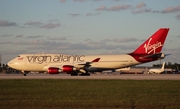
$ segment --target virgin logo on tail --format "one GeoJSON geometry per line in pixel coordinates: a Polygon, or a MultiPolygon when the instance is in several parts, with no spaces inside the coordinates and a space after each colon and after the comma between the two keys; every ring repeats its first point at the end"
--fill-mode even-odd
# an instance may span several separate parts
{"type": "Polygon", "coordinates": [[[157,60],[159,59],[159,56],[155,54],[160,54],[162,49],[164,45],[164,43],[166,39],[169,29],[170,28],[161,28],[157,31],[149,38],[141,45],[137,48],[134,52],[130,53],[131,56],[139,62],[143,63],[157,60]]]}
{"type": "Polygon", "coordinates": [[[145,53],[149,54],[153,52],[155,54],[156,53],[156,49],[158,49],[158,48],[163,46],[163,44],[160,44],[162,43],[157,41],[156,43],[152,44],[151,45],[151,40],[152,42],[153,38],[150,38],[147,44],[145,43],[144,45],[145,53]]]}
{"type": "Polygon", "coordinates": [[[170,28],[161,28],[157,31],[149,38],[140,46],[132,53],[134,54],[153,54],[160,53],[161,51],[167,36],[169,29],[170,28]]]}

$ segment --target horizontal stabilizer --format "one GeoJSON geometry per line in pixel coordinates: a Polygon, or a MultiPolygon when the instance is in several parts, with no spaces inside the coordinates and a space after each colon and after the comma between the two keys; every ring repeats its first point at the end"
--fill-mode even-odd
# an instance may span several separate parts
{"type": "Polygon", "coordinates": [[[157,54],[152,54],[144,56],[145,57],[139,57],[142,58],[161,58],[161,57],[163,53],[155,53],[157,54]]]}

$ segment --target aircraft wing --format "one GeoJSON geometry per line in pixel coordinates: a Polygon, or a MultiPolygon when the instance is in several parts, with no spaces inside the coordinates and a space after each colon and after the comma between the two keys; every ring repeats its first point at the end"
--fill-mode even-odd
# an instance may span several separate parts
{"type": "Polygon", "coordinates": [[[100,59],[101,58],[97,58],[95,59],[90,62],[77,63],[77,65],[90,66],[91,66],[91,64],[99,61],[100,59]]]}
{"type": "Polygon", "coordinates": [[[98,62],[100,59],[101,58],[97,58],[91,61],[92,62],[88,62],[74,63],[64,64],[58,65],[57,63],[52,65],[52,64],[48,66],[46,66],[46,69],[48,69],[48,73],[51,74],[58,74],[60,72],[72,73],[74,71],[80,71],[81,69],[81,72],[86,72],[86,70],[90,67],[92,63],[98,62]]]}

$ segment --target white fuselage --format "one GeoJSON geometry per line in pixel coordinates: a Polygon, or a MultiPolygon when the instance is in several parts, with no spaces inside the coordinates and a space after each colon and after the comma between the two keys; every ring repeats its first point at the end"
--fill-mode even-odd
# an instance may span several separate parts
{"type": "Polygon", "coordinates": [[[164,72],[164,70],[165,62],[163,62],[162,68],[154,69],[150,69],[148,72],[148,74],[154,74],[152,73],[157,74],[162,74],[160,73],[164,72]]]}
{"type": "Polygon", "coordinates": [[[134,65],[139,64],[141,63],[137,61],[131,56],[126,54],[120,55],[74,55],[56,54],[22,54],[20,55],[9,62],[8,65],[13,68],[16,69],[23,71],[48,71],[46,70],[50,67],[56,67],[60,68],[64,65],[68,65],[79,66],[76,64],[80,64],[86,62],[90,62],[95,59],[98,58],[100,58],[99,62],[92,63],[90,67],[89,66],[89,71],[97,71],[101,70],[101,71],[105,70],[116,69],[134,65]]]}
{"type": "Polygon", "coordinates": [[[152,73],[156,74],[160,74],[165,71],[163,70],[165,69],[150,69],[148,73],[150,74],[154,74],[152,73]]]}

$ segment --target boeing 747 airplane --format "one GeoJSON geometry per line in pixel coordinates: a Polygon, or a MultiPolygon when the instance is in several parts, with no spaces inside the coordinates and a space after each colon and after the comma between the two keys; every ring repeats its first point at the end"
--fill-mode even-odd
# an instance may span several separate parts
{"type": "Polygon", "coordinates": [[[163,46],[166,39],[167,33],[168,35],[169,28],[161,28],[158,30],[132,53],[121,54],[113,55],[77,55],[57,54],[21,54],[9,62],[8,61],[8,66],[15,69],[22,71],[25,77],[26,75],[26,71],[44,71],[49,73],[50,74],[58,74],[64,72],[65,72],[72,75],[85,75],[89,76],[91,71],[92,72],[99,72],[107,70],[114,70],[122,68],[140,64],[158,60],[159,59],[163,59],[165,56],[165,54],[161,52],[163,46]]]}

